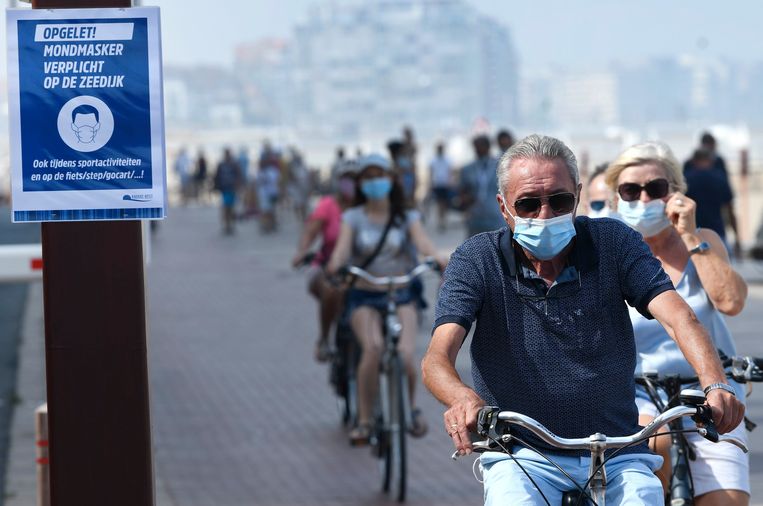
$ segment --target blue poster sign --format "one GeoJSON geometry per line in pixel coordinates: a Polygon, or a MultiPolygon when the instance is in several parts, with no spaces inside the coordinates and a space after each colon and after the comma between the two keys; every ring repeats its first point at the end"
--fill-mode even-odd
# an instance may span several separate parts
{"type": "Polygon", "coordinates": [[[157,219],[165,217],[165,160],[158,8],[123,9],[7,10],[10,100],[13,218],[15,222],[132,219],[157,219]]]}

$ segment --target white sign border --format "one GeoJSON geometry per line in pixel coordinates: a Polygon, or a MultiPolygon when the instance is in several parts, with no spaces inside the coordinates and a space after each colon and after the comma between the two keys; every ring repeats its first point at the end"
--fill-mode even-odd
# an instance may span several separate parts
{"type": "MultiPolygon", "coordinates": [[[[17,212],[77,211],[92,212],[126,209],[124,219],[163,219],[166,215],[167,202],[166,189],[166,162],[162,65],[160,19],[160,7],[135,7],[131,8],[60,9],[6,9],[7,26],[9,119],[12,203],[12,218],[13,222],[44,221],[83,221],[77,218],[58,219],[51,217],[40,219],[17,219],[17,212]],[[17,20],[48,20],[75,21],[81,19],[117,19],[121,18],[147,18],[147,33],[151,142],[152,189],[143,189],[47,191],[24,192],[21,159],[21,141],[20,80],[17,20]],[[147,208],[161,208],[161,216],[146,218],[138,218],[128,211],[147,208]],[[149,193],[154,196],[150,202],[123,200],[125,193],[149,193]]],[[[112,215],[103,220],[121,219],[112,215]]]]}

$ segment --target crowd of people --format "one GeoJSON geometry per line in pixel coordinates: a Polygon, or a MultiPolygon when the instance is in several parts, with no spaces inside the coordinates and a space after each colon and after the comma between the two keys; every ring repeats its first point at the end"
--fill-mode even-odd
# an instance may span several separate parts
{"type": "MultiPolygon", "coordinates": [[[[647,372],[698,376],[719,431],[747,441],[743,423],[745,396],[740,385],[727,379],[717,354],[736,355],[736,347],[723,317],[738,314],[744,306],[748,287],[729,259],[740,252],[727,169],[710,134],[703,134],[700,146],[682,166],[665,143],[649,142],[629,147],[582,182],[575,155],[563,142],[535,134],[516,142],[509,131],[498,132],[494,145],[486,134],[473,137],[474,160],[459,169],[449,159],[445,143],[436,144],[429,166],[426,192],[421,189],[418,148],[411,128],[389,142],[386,153],[359,153],[352,160],[339,148],[322,195],[308,214],[309,197],[318,189],[297,149],[284,153],[265,143],[252,177],[246,152],[226,151],[211,175],[202,152],[193,163],[183,151],[176,162],[185,201],[200,199],[204,191],[220,191],[225,233],[232,233],[236,219],[255,212],[265,234],[277,229],[276,209],[285,201],[304,223],[292,262],[295,267],[309,262],[308,289],[319,305],[315,359],[325,363],[332,356],[332,326],[345,316],[362,350],[358,366],[358,420],[347,436],[355,446],[369,443],[382,341],[380,311],[386,307],[386,291],[357,279],[351,285],[336,276],[344,264],[356,265],[376,276],[404,275],[422,256],[433,257],[443,268],[431,341],[421,366],[424,384],[445,407],[444,427],[458,452],[469,453],[478,410],[487,404],[528,414],[562,437],[585,437],[596,432],[618,435],[632,434],[659,414],[651,399],[634,381],[634,375],[647,372]],[[466,239],[449,258],[439,255],[423,224],[421,195],[435,206],[436,230],[446,230],[449,212],[462,212],[466,239]],[[455,369],[455,360],[471,327],[472,386],[467,386],[455,369]],[[727,242],[727,225],[734,233],[734,243],[727,242]]],[[[538,504],[537,488],[558,504],[566,484],[549,478],[545,466],[533,452],[516,445],[511,455],[487,452],[481,458],[486,504],[538,504]]],[[[749,458],[735,446],[710,443],[696,435],[687,438],[697,457],[689,463],[698,506],[749,504],[749,458]]],[[[669,437],[625,451],[610,463],[608,497],[616,504],[661,504],[670,482],[669,437]]],[[[412,417],[409,433],[421,438],[429,427],[414,397],[419,369],[414,356],[422,300],[419,287],[397,286],[394,295],[402,328],[399,346],[408,379],[412,417]]],[[[564,454],[526,433],[524,438],[553,455],[570,470],[587,465],[576,455],[564,454]]]]}
{"type": "MultiPolygon", "coordinates": [[[[634,382],[634,375],[647,371],[698,376],[719,431],[746,440],[743,419],[745,396],[740,385],[726,378],[717,354],[736,355],[735,344],[722,315],[737,315],[744,306],[748,287],[730,262],[730,254],[738,253],[738,237],[730,248],[725,239],[726,222],[733,224],[732,194],[722,159],[711,149],[709,133],[683,168],[665,143],[650,142],[630,147],[581,182],[575,156],[560,140],[535,134],[515,143],[507,131],[498,136],[498,157],[491,156],[491,140],[484,135],[473,138],[475,160],[457,172],[439,143],[430,166],[430,195],[437,205],[437,228],[443,230],[448,210],[463,211],[467,240],[448,258],[436,259],[445,267],[443,284],[439,290],[432,339],[421,366],[425,385],[445,406],[444,427],[459,452],[469,453],[478,410],[486,404],[525,413],[564,437],[585,437],[596,432],[628,435],[655,418],[658,409],[634,382]],[[456,356],[474,323],[471,351],[473,388],[463,382],[455,368],[456,356]]],[[[383,294],[371,286],[342,287],[328,281],[347,262],[380,275],[402,275],[419,256],[437,255],[416,211],[415,145],[410,135],[388,144],[388,155],[372,154],[349,163],[340,150],[332,172],[334,197],[324,197],[308,219],[293,262],[299,264],[322,235],[324,241],[311,269],[310,288],[321,306],[316,358],[326,360],[331,352],[330,327],[342,310],[346,311],[363,353],[358,370],[360,419],[348,436],[355,445],[367,442],[378,368],[383,294]]],[[[545,464],[531,451],[516,444],[511,455],[491,452],[480,457],[486,504],[540,504],[537,486],[554,505],[571,485],[550,478],[545,464]]],[[[608,498],[615,504],[661,505],[670,482],[669,437],[625,451],[608,465],[608,498]]],[[[749,503],[749,458],[735,446],[710,443],[696,435],[687,439],[698,457],[690,462],[697,505],[743,505],[749,503]]],[[[400,345],[413,394],[417,375],[413,357],[418,301],[409,286],[396,291],[403,331],[400,345]]],[[[524,438],[553,455],[567,470],[588,466],[575,455],[563,454],[529,434],[524,438]]],[[[410,395],[413,420],[409,433],[422,437],[427,426],[410,395]]]]}
{"type": "Polygon", "coordinates": [[[225,235],[234,234],[237,220],[258,217],[262,233],[274,233],[278,228],[277,211],[278,207],[290,208],[301,221],[305,219],[310,196],[316,187],[316,175],[309,170],[300,151],[293,146],[283,151],[275,148],[269,141],[265,140],[255,164],[250,159],[248,149],[242,146],[236,155],[229,147],[223,149],[220,161],[212,168],[204,151],[200,148],[194,160],[185,147],[180,148],[173,167],[179,183],[179,196],[181,205],[212,202],[214,194],[220,194],[222,231],[225,235]]]}

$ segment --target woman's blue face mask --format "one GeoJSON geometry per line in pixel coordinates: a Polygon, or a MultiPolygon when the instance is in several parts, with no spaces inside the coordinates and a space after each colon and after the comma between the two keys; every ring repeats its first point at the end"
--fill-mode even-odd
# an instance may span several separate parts
{"type": "Polygon", "coordinates": [[[638,200],[629,203],[619,198],[617,211],[623,221],[637,231],[641,233],[643,237],[650,237],[656,235],[672,224],[665,213],[665,202],[659,199],[650,201],[646,203],[638,200]]]}
{"type": "Polygon", "coordinates": [[[386,198],[389,194],[392,188],[392,182],[390,178],[386,177],[377,177],[379,178],[367,179],[361,183],[361,190],[366,197],[371,200],[378,200],[386,198]]]}

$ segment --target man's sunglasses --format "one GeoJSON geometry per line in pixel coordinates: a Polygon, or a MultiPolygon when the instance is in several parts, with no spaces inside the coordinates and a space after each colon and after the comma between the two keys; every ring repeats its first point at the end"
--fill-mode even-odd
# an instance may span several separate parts
{"type": "Polygon", "coordinates": [[[596,212],[603,210],[606,204],[606,200],[595,200],[589,202],[589,207],[594,211],[598,211],[596,212]]]}
{"type": "Polygon", "coordinates": [[[574,209],[576,198],[574,194],[569,192],[564,192],[548,196],[538,197],[530,197],[518,199],[514,203],[514,207],[518,215],[523,218],[536,217],[540,212],[543,203],[546,202],[551,208],[554,214],[558,215],[570,213],[574,209]]]}
{"type": "Polygon", "coordinates": [[[670,189],[670,185],[667,179],[663,178],[659,178],[648,182],[644,185],[640,185],[636,183],[624,183],[618,186],[618,193],[621,199],[627,202],[637,201],[640,198],[642,191],[646,191],[649,197],[653,199],[661,199],[667,196],[670,189]]]}

